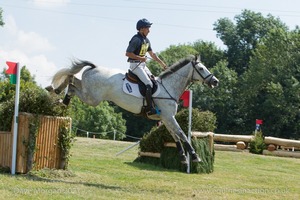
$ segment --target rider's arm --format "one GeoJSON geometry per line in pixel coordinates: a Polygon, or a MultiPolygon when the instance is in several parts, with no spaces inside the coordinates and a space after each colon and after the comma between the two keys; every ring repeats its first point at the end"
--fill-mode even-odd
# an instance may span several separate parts
{"type": "Polygon", "coordinates": [[[146,62],[147,57],[146,59],[146,57],[142,57],[133,53],[134,52],[126,52],[126,54],[125,55],[131,59],[136,60],[140,60],[142,62],[146,62]]]}
{"type": "Polygon", "coordinates": [[[149,55],[153,58],[152,59],[156,61],[165,69],[167,68],[167,66],[156,54],[152,51],[148,51],[149,55]]]}

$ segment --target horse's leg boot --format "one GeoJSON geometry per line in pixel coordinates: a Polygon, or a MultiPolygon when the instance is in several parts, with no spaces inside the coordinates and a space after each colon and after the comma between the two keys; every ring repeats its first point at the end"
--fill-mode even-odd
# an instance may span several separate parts
{"type": "Polygon", "coordinates": [[[193,162],[197,163],[202,162],[202,161],[199,156],[195,153],[191,155],[192,159],[192,163],[193,162]]]}
{"type": "Polygon", "coordinates": [[[63,100],[63,104],[67,106],[69,105],[71,98],[71,96],[67,94],[66,94],[63,100]]]}
{"type": "Polygon", "coordinates": [[[192,160],[192,162],[202,162],[200,158],[196,153],[193,147],[187,142],[184,143],[187,149],[191,156],[192,160]]]}
{"type": "Polygon", "coordinates": [[[182,145],[180,141],[178,141],[177,143],[176,141],[176,146],[179,153],[179,157],[180,161],[182,164],[187,165],[188,163],[187,156],[186,158],[185,152],[182,145]]]}

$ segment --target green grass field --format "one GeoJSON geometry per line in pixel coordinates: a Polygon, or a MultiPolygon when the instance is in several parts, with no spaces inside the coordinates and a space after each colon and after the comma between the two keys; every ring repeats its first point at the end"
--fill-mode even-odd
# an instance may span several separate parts
{"type": "Polygon", "coordinates": [[[251,154],[247,153],[227,152],[216,151],[214,172],[210,174],[188,174],[180,172],[167,170],[162,168],[140,163],[133,162],[137,156],[138,148],[136,147],[118,156],[115,154],[134,143],[82,138],[76,138],[76,142],[72,148],[72,156],[70,162],[69,171],[53,170],[42,170],[38,172],[33,172],[28,175],[20,175],[12,176],[9,174],[0,173],[0,199],[96,199],[107,199],[153,200],[160,199],[164,200],[175,199],[259,199],[292,199],[296,200],[300,199],[300,159],[272,157],[251,154]]]}

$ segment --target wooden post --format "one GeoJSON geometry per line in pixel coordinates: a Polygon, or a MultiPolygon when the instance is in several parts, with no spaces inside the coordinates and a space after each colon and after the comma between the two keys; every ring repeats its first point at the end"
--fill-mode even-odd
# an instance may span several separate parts
{"type": "Polygon", "coordinates": [[[161,153],[160,155],[160,153],[148,152],[139,152],[140,157],[141,156],[145,156],[150,157],[160,158],[161,153]]]}
{"type": "Polygon", "coordinates": [[[290,147],[295,147],[300,148],[300,140],[296,140],[284,139],[273,137],[265,137],[264,142],[267,144],[273,144],[281,146],[290,147]]]}

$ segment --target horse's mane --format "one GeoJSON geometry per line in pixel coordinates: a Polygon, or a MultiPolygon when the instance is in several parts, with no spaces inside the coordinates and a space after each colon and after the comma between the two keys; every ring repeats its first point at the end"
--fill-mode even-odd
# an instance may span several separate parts
{"type": "Polygon", "coordinates": [[[180,60],[174,64],[170,66],[167,70],[164,71],[158,76],[162,79],[170,74],[171,74],[182,68],[182,67],[186,65],[194,59],[195,59],[195,56],[193,55],[191,55],[187,57],[180,60]]]}

